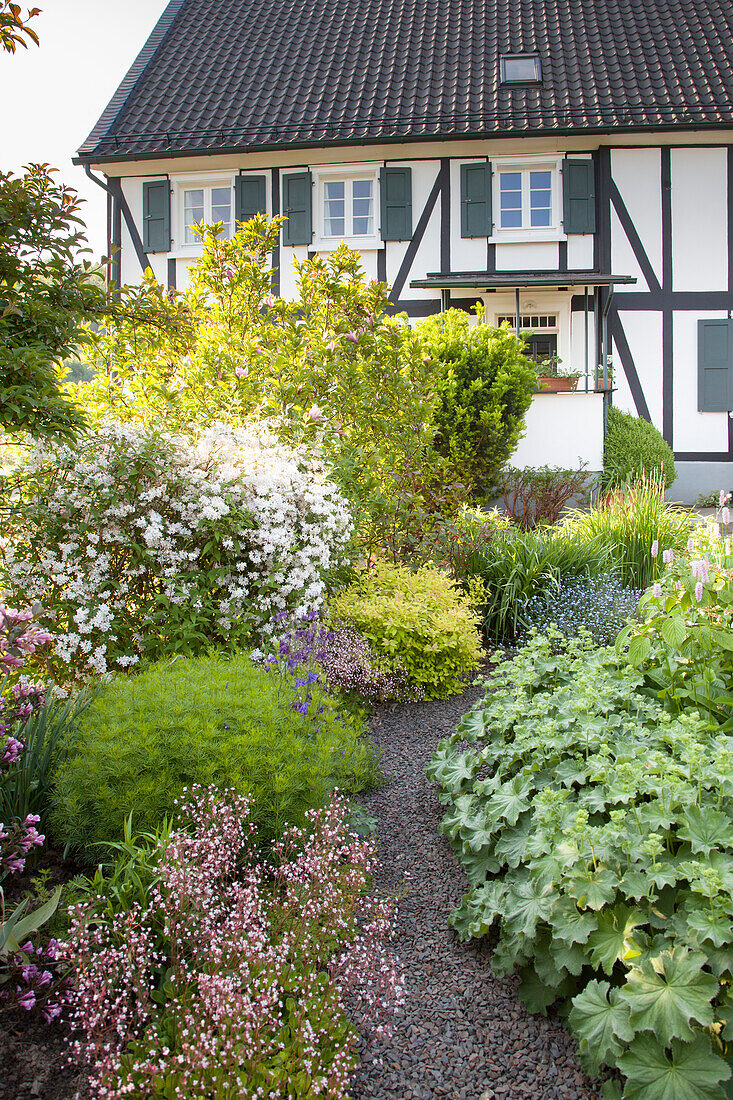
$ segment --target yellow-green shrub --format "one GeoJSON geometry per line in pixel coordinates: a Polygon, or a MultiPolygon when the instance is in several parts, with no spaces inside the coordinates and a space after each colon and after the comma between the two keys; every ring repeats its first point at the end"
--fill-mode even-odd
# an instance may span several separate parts
{"type": "Polygon", "coordinates": [[[287,824],[304,825],[306,811],[326,805],[334,788],[352,794],[377,780],[374,746],[361,738],[362,720],[345,712],[318,681],[300,686],[294,678],[254,664],[246,653],[230,657],[219,654],[156,663],[137,676],[115,678],[101,690],[67,740],[57,776],[56,803],[51,825],[58,841],[74,848],[82,857],[97,861],[103,846],[120,839],[127,816],[132,812],[134,829],[153,832],[173,810],[176,799],[195,783],[244,793],[250,802],[250,815],[264,843],[280,835],[287,824]]]}
{"type": "Polygon", "coordinates": [[[405,567],[381,562],[337,597],[331,606],[333,616],[357,628],[395,668],[403,667],[412,683],[422,690],[426,698],[444,698],[462,691],[465,686],[464,676],[479,665],[482,655],[477,619],[468,600],[444,571],[426,565],[414,573],[405,567]]]}

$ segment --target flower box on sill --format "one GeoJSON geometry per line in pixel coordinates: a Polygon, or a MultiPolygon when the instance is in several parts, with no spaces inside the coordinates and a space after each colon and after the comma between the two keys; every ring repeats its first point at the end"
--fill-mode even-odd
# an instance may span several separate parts
{"type": "Polygon", "coordinates": [[[548,375],[546,376],[537,376],[538,390],[541,392],[568,392],[576,389],[579,375],[548,375]]]}

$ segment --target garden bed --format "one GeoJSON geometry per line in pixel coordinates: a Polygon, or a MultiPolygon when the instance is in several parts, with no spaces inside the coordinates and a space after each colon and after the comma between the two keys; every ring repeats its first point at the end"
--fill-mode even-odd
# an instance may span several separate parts
{"type": "Polygon", "coordinates": [[[580,1070],[575,1044],[558,1019],[533,1016],[519,1004],[516,980],[493,978],[486,949],[476,943],[463,945],[447,926],[447,917],[466,889],[466,880],[446,841],[437,834],[442,811],[424,771],[439,740],[451,733],[462,714],[483,694],[478,685],[447,701],[382,707],[371,720],[372,737],[381,751],[387,782],[362,800],[369,814],[376,818],[381,868],[376,884],[382,892],[396,893],[401,898],[395,948],[405,974],[405,1004],[390,1036],[364,1045],[352,1093],[354,1100],[443,1097],[458,1100],[540,1098],[544,1100],[585,1100],[599,1095],[599,1087],[580,1070]]]}

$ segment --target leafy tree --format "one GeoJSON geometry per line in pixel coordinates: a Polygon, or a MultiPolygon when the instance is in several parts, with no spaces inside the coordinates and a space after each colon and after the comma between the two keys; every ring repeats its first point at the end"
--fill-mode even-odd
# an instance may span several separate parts
{"type": "Polygon", "coordinates": [[[7,433],[28,432],[32,437],[51,436],[73,437],[85,422],[80,410],[61,390],[61,370],[64,360],[89,337],[84,321],[105,309],[107,295],[97,267],[81,258],[86,240],[78,213],[80,205],[76,192],[56,181],[47,165],[31,165],[23,176],[0,172],[0,425],[7,433]]]}
{"type": "Polygon", "coordinates": [[[122,302],[93,335],[90,356],[96,369],[95,378],[72,389],[94,423],[107,417],[165,424],[171,429],[191,433],[213,420],[238,425],[251,418],[268,418],[277,424],[280,437],[292,443],[319,443],[356,514],[362,548],[367,552],[389,539],[393,543],[414,542],[430,516],[461,503],[443,459],[433,446],[434,371],[420,340],[405,319],[387,315],[387,286],[365,279],[357,254],[342,246],[329,255],[295,263],[297,294],[292,302],[272,295],[270,260],[282,219],[269,223],[261,217],[244,224],[231,240],[220,237],[220,226],[202,227],[203,255],[190,268],[190,287],[184,292],[166,291],[150,276],[141,288],[124,288],[122,302]],[[155,323],[140,326],[141,310],[155,323]]]}
{"type": "Polygon", "coordinates": [[[7,0],[0,0],[0,48],[10,53],[15,53],[18,46],[27,47],[26,38],[38,45],[39,40],[36,32],[27,24],[30,20],[40,14],[40,9],[36,8],[29,9],[27,14],[23,17],[20,5],[7,0]]]}
{"type": "Polygon", "coordinates": [[[467,313],[457,310],[449,310],[421,323],[418,327],[426,352],[435,360],[437,397],[435,446],[480,496],[491,496],[495,492],[500,471],[515,449],[523,430],[524,417],[536,388],[536,377],[533,364],[523,355],[523,344],[506,328],[495,329],[481,321],[471,326],[467,313]]]}

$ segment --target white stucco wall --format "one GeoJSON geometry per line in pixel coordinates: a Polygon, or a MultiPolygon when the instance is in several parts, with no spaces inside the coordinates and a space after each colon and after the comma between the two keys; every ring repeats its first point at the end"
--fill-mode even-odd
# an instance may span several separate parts
{"type": "Polygon", "coordinates": [[[601,471],[603,462],[603,394],[573,392],[565,394],[535,394],[526,417],[526,430],[510,462],[520,468],[534,468],[547,465],[575,469],[585,462],[590,473],[601,471]]]}

